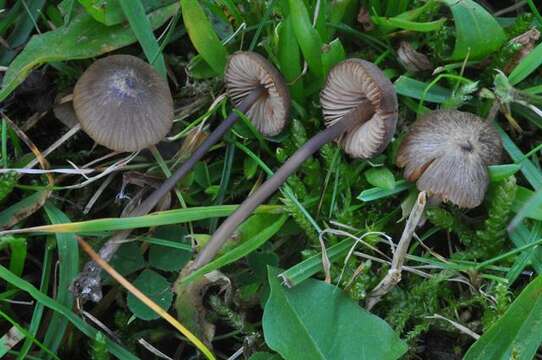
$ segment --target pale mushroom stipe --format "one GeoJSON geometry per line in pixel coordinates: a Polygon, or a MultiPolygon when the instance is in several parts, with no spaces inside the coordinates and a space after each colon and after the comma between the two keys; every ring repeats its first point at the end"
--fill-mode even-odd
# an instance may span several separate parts
{"type": "Polygon", "coordinates": [[[336,65],[330,72],[320,97],[324,118],[328,127],[313,137],[289,158],[275,173],[272,177],[263,184],[253,193],[223,222],[191,265],[193,271],[210,262],[241,223],[261,204],[278,189],[301,164],[305,160],[325,144],[336,139],[347,153],[353,157],[365,159],[375,156],[384,150],[391,140],[396,128],[398,104],[393,85],[376,65],[360,59],[348,59],[336,65]]]}
{"type": "MultiPolygon", "coordinates": [[[[241,51],[232,55],[227,62],[224,76],[227,92],[239,111],[246,114],[251,120],[255,127],[265,136],[271,136],[279,134],[286,124],[289,115],[290,99],[286,85],[280,73],[263,57],[257,53],[241,51]]],[[[206,153],[209,149],[221,139],[224,135],[240,118],[237,112],[232,112],[201,144],[183,164],[136,208],[126,216],[141,216],[147,214],[157,205],[161,198],[174,188],[178,181],[182,179],[206,153]]],[[[101,290],[100,269],[94,262],[89,262],[74,284],[73,287],[80,297],[94,301],[99,301],[102,295],[101,290]]],[[[130,234],[131,230],[116,232],[100,251],[100,256],[106,260],[110,260],[122,240],[130,234]]],[[[124,87],[118,92],[123,93],[124,87]]]]}
{"type": "Polygon", "coordinates": [[[426,114],[414,123],[408,134],[400,146],[397,158],[397,165],[404,168],[404,176],[407,180],[416,182],[417,188],[443,201],[448,201],[462,208],[473,208],[479,206],[483,201],[489,182],[488,166],[499,163],[502,156],[502,144],[498,133],[492,124],[471,113],[454,110],[437,110],[426,114]]]}

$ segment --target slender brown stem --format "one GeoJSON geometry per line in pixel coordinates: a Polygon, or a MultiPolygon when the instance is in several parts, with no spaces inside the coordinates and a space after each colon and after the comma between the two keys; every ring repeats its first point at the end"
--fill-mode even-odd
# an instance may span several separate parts
{"type": "Polygon", "coordinates": [[[322,131],[313,137],[297,151],[276,171],[274,175],[263,184],[250,196],[223,222],[203,249],[196,257],[191,267],[194,270],[201,267],[210,262],[241,223],[253,212],[255,208],[261,204],[279,188],[286,180],[305,160],[325,144],[337,138],[356,123],[366,121],[373,115],[373,109],[369,102],[365,101],[354,110],[347,114],[338,122],[322,131]]]}
{"type": "MultiPolygon", "coordinates": [[[[176,183],[182,179],[206,153],[214,144],[218,142],[229,129],[239,120],[239,116],[236,112],[232,112],[206,139],[194,152],[190,158],[185,162],[135,209],[123,217],[129,217],[146,215],[156,206],[160,199],[175,187],[176,183]]],[[[85,266],[83,270],[76,279],[72,287],[75,292],[82,297],[96,302],[101,299],[101,286],[99,278],[101,270],[94,261],[90,261],[85,266]]],[[[122,240],[126,239],[132,231],[132,229],[115,232],[112,236],[100,250],[99,254],[102,259],[109,261],[120,246],[122,240]]],[[[237,108],[241,112],[245,113],[262,95],[265,89],[263,87],[251,92],[240,104],[237,108]]]]}

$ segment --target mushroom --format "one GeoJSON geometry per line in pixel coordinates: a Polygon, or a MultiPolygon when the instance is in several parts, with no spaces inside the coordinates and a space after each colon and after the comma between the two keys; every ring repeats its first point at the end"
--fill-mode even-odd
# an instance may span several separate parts
{"type": "Polygon", "coordinates": [[[94,140],[98,143],[116,151],[137,151],[158,143],[170,130],[173,118],[173,100],[166,80],[159,75],[151,65],[136,57],[128,55],[114,55],[97,60],[84,72],[75,85],[73,97],[73,106],[83,130],[94,140]]]}
{"type": "MultiPolygon", "coordinates": [[[[239,51],[230,57],[226,66],[225,77],[227,92],[239,111],[246,113],[251,119],[254,125],[258,129],[266,136],[272,136],[280,133],[286,124],[289,113],[290,99],[286,85],[280,73],[263,57],[257,53],[239,51]]],[[[125,216],[141,216],[146,214],[154,208],[161,198],[174,188],[177,182],[181,180],[205,154],[240,118],[237,112],[232,112],[201,144],[193,153],[191,157],[185,162],[135,209],[125,216]]],[[[92,262],[88,262],[83,271],[72,285],[73,290],[82,297],[96,302],[101,299],[101,282],[99,278],[100,269],[92,262]]],[[[125,239],[132,230],[116,232],[100,251],[100,257],[109,261],[118,248],[121,240],[125,239]]],[[[114,91],[121,93],[130,85],[124,84],[114,91]]]]}
{"type": "Polygon", "coordinates": [[[327,128],[313,137],[290,157],[271,177],[241,204],[233,214],[224,221],[195,259],[191,267],[194,270],[203,266],[213,259],[216,254],[241,223],[252,213],[254,209],[272,195],[301,164],[305,160],[325,144],[333,140],[337,139],[344,150],[353,157],[365,159],[370,158],[382,152],[390,142],[395,130],[398,112],[398,104],[393,85],[376,65],[360,59],[348,59],[336,65],[329,73],[325,86],[320,96],[323,113],[327,128]]]}
{"type": "Polygon", "coordinates": [[[462,208],[473,208],[479,206],[482,202],[489,183],[488,166],[499,162],[502,155],[502,144],[497,131],[490,123],[473,114],[454,110],[437,110],[426,114],[416,122],[400,146],[396,162],[399,167],[405,168],[404,173],[405,178],[410,181],[416,181],[417,188],[421,191],[425,191],[437,198],[444,201],[448,201],[462,208]]]}

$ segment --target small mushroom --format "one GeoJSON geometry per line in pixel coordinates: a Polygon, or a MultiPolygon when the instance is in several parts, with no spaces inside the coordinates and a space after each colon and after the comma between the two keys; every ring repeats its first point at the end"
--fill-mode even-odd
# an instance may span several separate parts
{"type": "MultiPolygon", "coordinates": [[[[251,119],[254,125],[266,136],[271,136],[280,133],[286,124],[289,113],[290,100],[285,82],[279,72],[263,57],[256,53],[250,52],[237,52],[230,57],[225,70],[225,80],[227,91],[239,111],[246,113],[251,119]]],[[[165,195],[175,187],[176,183],[182,179],[216,142],[239,120],[239,115],[233,111],[194,151],[191,157],[185,162],[135,209],[125,216],[143,216],[152,210],[160,200],[165,195]]],[[[95,302],[101,300],[101,292],[100,269],[92,261],[85,265],[84,270],[72,285],[72,289],[85,299],[89,299],[95,302]]],[[[108,242],[100,249],[100,257],[109,261],[118,248],[121,241],[129,235],[132,230],[124,230],[114,234],[108,242]]],[[[122,94],[126,87],[129,94],[131,87],[126,84],[115,90],[122,94]]]]}
{"type": "Polygon", "coordinates": [[[400,146],[397,158],[397,166],[405,168],[404,173],[405,178],[410,181],[416,181],[417,188],[421,191],[425,191],[441,200],[450,202],[462,208],[473,208],[479,206],[482,202],[489,183],[488,166],[499,162],[502,155],[502,145],[499,135],[494,127],[488,122],[471,113],[454,110],[438,110],[426,114],[416,122],[400,146]]]}
{"type": "Polygon", "coordinates": [[[137,151],[155,144],[165,137],[172,125],[173,115],[173,101],[167,81],[156,72],[151,65],[136,57],[128,55],[113,55],[95,61],[83,74],[77,82],[74,89],[73,105],[82,128],[90,137],[98,143],[116,151],[137,151]]]}
{"type": "Polygon", "coordinates": [[[212,260],[215,255],[240,224],[261,204],[279,188],[294,171],[310,156],[328,142],[338,139],[344,150],[353,157],[366,159],[375,156],[384,150],[391,140],[395,130],[397,119],[398,104],[393,85],[376,65],[360,59],[348,59],[336,65],[329,73],[325,87],[320,96],[323,113],[327,128],[313,137],[298,150],[263,184],[239,206],[235,212],[223,222],[194,261],[192,269],[200,268],[212,260]]]}

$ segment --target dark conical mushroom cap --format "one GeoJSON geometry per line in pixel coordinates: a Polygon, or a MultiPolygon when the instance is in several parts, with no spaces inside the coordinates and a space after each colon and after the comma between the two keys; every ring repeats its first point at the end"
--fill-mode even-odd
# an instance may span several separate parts
{"type": "Polygon", "coordinates": [[[382,152],[390,142],[395,131],[398,115],[398,103],[393,84],[375,64],[359,59],[348,59],[333,67],[328,75],[325,86],[320,95],[320,100],[326,125],[330,126],[341,120],[346,113],[354,109],[365,100],[369,101],[374,109],[374,114],[371,119],[365,122],[360,121],[358,125],[349,130],[340,140],[340,144],[347,153],[354,157],[368,159],[382,152]]]}
{"type": "Polygon", "coordinates": [[[405,168],[403,176],[410,181],[415,181],[419,190],[424,191],[464,208],[474,208],[482,203],[489,181],[487,166],[498,163],[502,155],[502,144],[496,129],[488,122],[473,114],[454,110],[438,110],[426,114],[415,123],[400,147],[397,158],[397,165],[405,168]]]}
{"type": "Polygon", "coordinates": [[[127,55],[114,55],[97,60],[85,71],[76,84],[73,99],[74,108],[84,131],[94,140],[98,143],[116,151],[137,151],[154,144],[164,138],[171,128],[173,117],[173,100],[166,80],[161,77],[149,64],[133,56],[127,55]]]}
{"type": "Polygon", "coordinates": [[[240,51],[235,53],[230,57],[226,66],[225,75],[225,81],[228,94],[237,107],[247,95],[252,91],[257,89],[262,86],[265,88],[263,95],[250,107],[246,114],[251,120],[253,124],[260,132],[266,136],[273,136],[279,134],[287,123],[289,113],[290,99],[287,87],[284,80],[279,72],[263,57],[256,53],[248,51],[240,51]]]}

